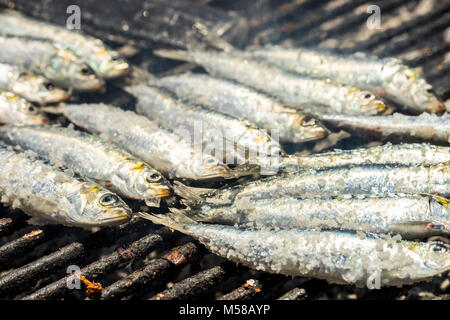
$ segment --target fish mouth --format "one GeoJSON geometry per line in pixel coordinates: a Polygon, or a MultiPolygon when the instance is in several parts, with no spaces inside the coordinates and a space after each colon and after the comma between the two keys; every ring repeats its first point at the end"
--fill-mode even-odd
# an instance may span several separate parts
{"type": "Polygon", "coordinates": [[[444,113],[445,111],[446,113],[446,106],[441,102],[437,100],[432,102],[431,102],[426,105],[426,110],[430,111],[428,112],[439,114],[439,115],[444,113]]]}
{"type": "Polygon", "coordinates": [[[110,209],[106,211],[105,216],[106,217],[102,218],[100,223],[99,224],[103,226],[116,225],[128,222],[132,217],[132,213],[131,209],[125,208],[116,208],[114,209],[110,209]]]}
{"type": "Polygon", "coordinates": [[[130,65],[126,62],[123,62],[116,64],[112,69],[102,74],[103,78],[108,79],[113,79],[124,76],[129,73],[130,69],[130,65]]]}
{"type": "Polygon", "coordinates": [[[168,197],[172,195],[172,190],[168,187],[162,187],[159,189],[150,189],[149,192],[152,195],[148,198],[164,198],[168,197]]]}
{"type": "Polygon", "coordinates": [[[54,90],[48,97],[44,98],[44,104],[53,103],[58,102],[65,101],[69,98],[69,94],[66,91],[62,90],[54,90]]]}
{"type": "Polygon", "coordinates": [[[378,113],[384,112],[387,108],[386,104],[382,103],[384,102],[379,102],[377,103],[376,103],[375,107],[376,111],[380,112],[378,113]]]}

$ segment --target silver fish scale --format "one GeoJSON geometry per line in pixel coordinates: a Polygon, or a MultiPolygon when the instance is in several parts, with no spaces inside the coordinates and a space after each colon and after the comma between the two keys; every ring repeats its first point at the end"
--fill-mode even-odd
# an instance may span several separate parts
{"type": "Polygon", "coordinates": [[[207,75],[186,73],[181,75],[171,76],[158,79],[154,82],[155,86],[161,87],[173,91],[176,95],[207,107],[218,112],[222,112],[236,117],[246,119],[254,123],[260,127],[270,130],[274,129],[278,130],[281,141],[288,142],[299,143],[323,138],[326,134],[324,129],[318,124],[310,121],[306,121],[305,115],[299,113],[294,109],[285,106],[274,99],[245,86],[222,79],[218,79],[207,75]]]}
{"type": "MultiPolygon", "coordinates": [[[[87,190],[94,188],[99,191],[98,196],[105,192],[100,187],[92,183],[78,180],[45,164],[41,161],[28,158],[25,154],[9,151],[4,147],[0,147],[0,162],[2,166],[0,173],[0,186],[1,202],[19,209],[32,216],[39,221],[50,221],[67,225],[102,225],[102,221],[99,216],[101,210],[95,211],[98,205],[95,199],[84,203],[87,190]],[[89,209],[95,209],[91,213],[89,209]]],[[[130,213],[130,209],[120,200],[121,211],[130,213]]],[[[121,222],[128,220],[122,217],[121,222]]]]}
{"type": "Polygon", "coordinates": [[[201,150],[197,151],[190,144],[179,137],[157,126],[158,125],[145,117],[132,112],[101,104],[92,104],[88,105],[65,105],[60,111],[73,122],[91,132],[97,133],[107,140],[112,141],[129,152],[144,160],[157,170],[166,174],[171,177],[186,178],[220,177],[228,173],[227,167],[216,159],[201,154],[201,150]],[[211,163],[206,162],[211,159],[211,163]]]}
{"type": "Polygon", "coordinates": [[[392,285],[397,286],[428,279],[445,271],[450,268],[450,252],[441,253],[433,251],[433,245],[429,243],[420,243],[373,238],[365,235],[339,231],[289,230],[270,231],[264,230],[249,230],[215,225],[194,224],[182,226],[188,233],[197,238],[212,252],[231,260],[259,270],[295,276],[301,276],[325,279],[330,283],[347,284],[353,284],[359,287],[367,285],[368,280],[378,275],[382,286],[392,285]]]}
{"type": "Polygon", "coordinates": [[[5,91],[0,91],[0,123],[13,124],[17,125],[34,124],[38,125],[47,123],[47,117],[41,113],[33,106],[29,102],[13,93],[5,91]]]}
{"type": "Polygon", "coordinates": [[[9,36],[32,37],[54,41],[73,51],[80,56],[95,70],[95,72],[105,78],[114,78],[125,74],[128,70],[128,64],[120,57],[118,53],[107,46],[101,40],[80,33],[76,31],[71,31],[61,27],[29,18],[11,10],[3,10],[0,14],[0,33],[9,36]]]}
{"type": "Polygon", "coordinates": [[[387,142],[387,144],[379,146],[349,150],[337,150],[330,152],[314,154],[306,156],[292,156],[279,159],[284,171],[299,171],[305,168],[313,168],[317,169],[322,168],[367,164],[390,164],[413,165],[434,165],[436,164],[450,162],[450,147],[438,146],[425,143],[421,144],[407,144],[393,145],[387,142]]]}
{"type": "Polygon", "coordinates": [[[327,80],[308,78],[290,74],[275,67],[244,59],[245,56],[236,52],[229,54],[208,51],[208,52],[197,51],[187,52],[158,50],[154,52],[165,57],[187,60],[201,65],[212,75],[233,80],[249,86],[275,97],[288,106],[309,112],[315,109],[315,105],[322,105],[330,113],[359,114],[377,114],[386,108],[383,102],[367,91],[360,91],[356,88],[343,85],[327,80]]]}
{"type": "Polygon", "coordinates": [[[248,197],[252,199],[264,199],[279,196],[305,197],[310,196],[333,196],[337,197],[347,194],[371,194],[382,195],[400,193],[412,194],[425,193],[436,193],[446,196],[450,194],[450,163],[431,166],[415,166],[409,167],[399,166],[367,165],[351,167],[341,167],[322,170],[307,170],[297,173],[288,174],[278,177],[269,178],[257,181],[244,185],[221,190],[211,194],[207,200],[213,203],[229,203],[236,200],[248,197]]]}
{"type": "Polygon", "coordinates": [[[305,199],[288,197],[253,200],[244,198],[236,201],[230,206],[214,206],[206,205],[201,207],[198,212],[186,212],[188,216],[195,220],[261,229],[267,228],[280,229],[306,228],[311,229],[333,229],[356,230],[375,233],[397,233],[404,237],[413,237],[417,231],[407,226],[414,222],[426,222],[438,224],[446,228],[445,230],[423,230],[424,235],[448,235],[450,231],[450,208],[428,197],[418,196],[399,196],[391,195],[383,198],[372,197],[341,199],[323,199],[319,198],[305,199]],[[401,224],[406,224],[402,228],[401,224]]]}
{"type": "Polygon", "coordinates": [[[11,64],[27,71],[36,73],[42,75],[56,84],[66,88],[73,88],[77,90],[98,90],[103,86],[104,81],[98,78],[93,74],[91,69],[77,56],[71,52],[57,47],[53,43],[46,41],[27,38],[22,38],[6,37],[0,36],[0,45],[2,49],[0,52],[0,63],[11,64]]]}
{"type": "MultiPolygon", "coordinates": [[[[162,127],[168,130],[176,132],[185,129],[190,133],[189,138],[193,137],[195,132],[200,133],[203,144],[212,144],[215,146],[213,139],[222,137],[228,140],[252,151],[255,156],[259,153],[266,154],[273,154],[277,155],[283,152],[278,142],[272,139],[265,131],[261,130],[249,123],[232,117],[203,108],[201,106],[189,104],[176,99],[169,94],[158,89],[143,85],[130,87],[129,90],[135,94],[138,99],[138,103],[136,108],[137,112],[142,114],[158,123],[162,127]]],[[[232,146],[231,154],[227,155],[227,159],[235,158],[234,147],[232,146]]],[[[222,143],[222,141],[217,141],[217,143],[222,143]]]]}
{"type": "Polygon", "coordinates": [[[432,87],[414,71],[395,58],[380,58],[368,56],[362,53],[358,53],[350,55],[340,55],[329,52],[304,48],[285,48],[277,46],[270,46],[262,48],[253,48],[247,51],[246,55],[257,61],[262,61],[299,74],[320,78],[329,78],[341,83],[376,92],[383,95],[414,112],[441,112],[445,110],[443,103],[429,91],[432,87]]]}
{"type": "Polygon", "coordinates": [[[367,132],[381,139],[392,137],[400,137],[404,139],[416,139],[450,143],[450,115],[446,114],[439,116],[432,114],[424,113],[418,116],[409,116],[398,113],[388,116],[364,116],[315,114],[318,118],[326,122],[359,134],[366,134],[367,132]]]}
{"type": "Polygon", "coordinates": [[[26,74],[19,68],[15,66],[4,64],[0,64],[0,90],[10,91],[23,97],[29,101],[34,102],[39,104],[43,104],[65,100],[68,96],[67,92],[58,88],[47,88],[47,85],[51,83],[44,77],[37,75],[26,74]]]}
{"type": "MultiPolygon", "coordinates": [[[[119,148],[115,145],[104,141],[94,136],[70,129],[58,127],[45,127],[27,126],[25,127],[8,127],[0,128],[0,139],[12,144],[17,144],[24,148],[29,149],[50,160],[56,164],[62,164],[83,176],[92,179],[123,196],[136,199],[145,199],[151,196],[151,187],[145,180],[145,170],[157,172],[148,167],[144,168],[144,163],[119,148]]],[[[170,185],[163,178],[161,188],[170,185]]]]}

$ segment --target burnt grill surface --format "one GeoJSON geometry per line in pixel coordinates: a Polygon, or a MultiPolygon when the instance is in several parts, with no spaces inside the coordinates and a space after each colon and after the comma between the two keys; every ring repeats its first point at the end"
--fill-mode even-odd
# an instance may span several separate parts
{"type": "MultiPolygon", "coordinates": [[[[386,288],[375,290],[338,285],[329,285],[326,281],[300,278],[293,278],[251,270],[211,254],[202,245],[183,235],[145,221],[134,221],[122,226],[105,228],[96,232],[60,226],[35,226],[28,224],[26,215],[0,206],[0,298],[5,299],[196,299],[363,299],[449,299],[450,285],[448,274],[428,282],[399,288],[386,288]],[[103,289],[98,292],[87,290],[90,282],[81,282],[81,289],[69,290],[66,284],[68,275],[66,271],[69,265],[78,265],[83,276],[92,283],[100,283],[103,289]]],[[[401,58],[410,66],[419,68],[443,101],[450,99],[450,1],[384,0],[375,2],[381,9],[381,30],[370,30],[365,26],[369,14],[365,10],[373,3],[362,0],[339,0],[335,1],[309,0],[277,1],[273,0],[243,1],[215,0],[208,5],[238,13],[249,22],[248,45],[278,44],[327,48],[348,52],[365,51],[381,56],[393,56],[401,58]]],[[[191,69],[190,65],[164,60],[153,56],[147,50],[131,58],[131,62],[145,67],[154,73],[165,74],[191,69]]],[[[106,94],[82,94],[77,99],[91,102],[100,101],[133,108],[134,100],[110,84],[106,94]]],[[[351,139],[338,144],[342,148],[356,147],[368,141],[351,139]]]]}

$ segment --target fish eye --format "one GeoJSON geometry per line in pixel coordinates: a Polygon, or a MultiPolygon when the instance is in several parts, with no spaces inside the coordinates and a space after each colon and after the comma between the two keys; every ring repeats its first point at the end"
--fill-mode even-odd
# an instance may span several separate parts
{"type": "Polygon", "coordinates": [[[369,99],[373,97],[373,95],[369,93],[364,96],[365,99],[369,99]]]}
{"type": "Polygon", "coordinates": [[[111,59],[111,61],[116,61],[114,62],[119,61],[121,60],[121,57],[119,56],[112,56],[111,59]]]}
{"type": "Polygon", "coordinates": [[[435,252],[440,252],[444,253],[448,251],[447,245],[446,247],[443,243],[436,243],[432,245],[432,250],[435,252]]]}
{"type": "Polygon", "coordinates": [[[316,125],[316,119],[313,118],[309,116],[305,116],[302,121],[302,126],[312,126],[316,125]]]}
{"type": "Polygon", "coordinates": [[[161,175],[155,172],[151,173],[149,173],[146,177],[146,181],[150,183],[153,183],[159,181],[161,179],[161,175]]]}
{"type": "Polygon", "coordinates": [[[209,164],[213,164],[216,163],[216,159],[212,158],[208,158],[204,161],[209,164]]]}
{"type": "Polygon", "coordinates": [[[427,90],[426,88],[426,92],[432,94],[434,94],[434,90],[432,88],[428,88],[427,90]]]}
{"type": "Polygon", "coordinates": [[[49,89],[50,91],[55,89],[55,85],[51,83],[47,83],[46,82],[45,87],[48,91],[49,89]]]}
{"type": "Polygon", "coordinates": [[[86,66],[84,66],[80,68],[80,70],[81,74],[85,75],[89,75],[93,74],[92,70],[88,67],[86,66]]]}
{"type": "Polygon", "coordinates": [[[119,203],[119,197],[113,194],[106,194],[102,196],[99,201],[102,206],[112,206],[118,203],[119,203]]]}

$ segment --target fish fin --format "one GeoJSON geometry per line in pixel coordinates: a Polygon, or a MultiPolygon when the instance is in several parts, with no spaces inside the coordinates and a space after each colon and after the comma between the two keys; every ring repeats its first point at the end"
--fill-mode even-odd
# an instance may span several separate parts
{"type": "Polygon", "coordinates": [[[145,69],[139,67],[133,66],[130,76],[119,80],[114,83],[128,93],[134,96],[134,87],[138,85],[149,85],[155,82],[157,78],[156,76],[145,69]]]}
{"type": "Polygon", "coordinates": [[[447,198],[439,195],[427,193],[421,193],[422,196],[425,196],[430,198],[440,203],[445,207],[448,207],[450,204],[450,199],[447,198]]]}
{"type": "Polygon", "coordinates": [[[200,188],[187,186],[184,184],[178,181],[174,181],[173,186],[174,193],[186,200],[191,201],[203,201],[203,196],[205,196],[214,191],[216,189],[204,188],[200,188]]]}
{"type": "Polygon", "coordinates": [[[46,112],[44,113],[56,114],[60,114],[64,113],[60,110],[64,107],[64,104],[58,104],[60,105],[52,106],[42,106],[38,109],[41,111],[46,112]]]}
{"type": "Polygon", "coordinates": [[[184,227],[185,225],[196,224],[197,222],[187,217],[181,209],[170,208],[170,213],[166,214],[156,214],[152,213],[138,212],[137,215],[145,219],[149,220],[153,223],[163,225],[167,227],[178,231],[186,234],[190,234],[184,227]]]}
{"type": "Polygon", "coordinates": [[[156,50],[154,50],[153,53],[158,56],[161,57],[169,59],[185,61],[189,62],[193,62],[193,60],[190,56],[189,52],[188,51],[180,50],[160,49],[156,50]]]}
{"type": "Polygon", "coordinates": [[[249,176],[254,175],[258,177],[261,173],[261,169],[260,165],[254,164],[246,163],[237,166],[229,171],[229,173],[223,178],[228,179],[232,179],[239,178],[245,176],[249,176]]]}

